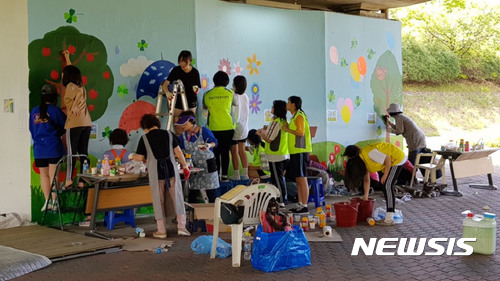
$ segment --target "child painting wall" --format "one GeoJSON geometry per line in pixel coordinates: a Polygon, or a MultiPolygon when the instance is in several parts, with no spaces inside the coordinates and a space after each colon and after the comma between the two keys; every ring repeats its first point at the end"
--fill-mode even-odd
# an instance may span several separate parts
{"type": "MultiPolygon", "coordinates": [[[[94,135],[89,144],[92,166],[109,146],[109,133],[118,126],[128,132],[130,140],[126,148],[134,151],[143,132],[139,129],[139,120],[144,113],[155,113],[157,90],[177,61],[177,56],[181,50],[190,50],[193,55],[193,66],[200,71],[201,87],[197,97],[200,106],[204,92],[213,87],[212,76],[219,70],[225,71],[231,79],[238,75],[244,75],[248,80],[247,94],[250,99],[249,128],[260,128],[267,123],[273,99],[286,99],[292,95],[302,96],[303,108],[311,125],[319,127],[313,141],[313,152],[326,164],[341,158],[340,153],[346,145],[358,142],[368,142],[386,137],[385,128],[379,116],[385,114],[386,103],[401,102],[401,59],[400,26],[398,22],[317,11],[293,11],[209,0],[151,0],[140,2],[130,0],[88,1],[55,0],[48,2],[29,0],[28,5],[29,35],[29,69],[30,108],[39,104],[41,86],[47,83],[60,87],[63,63],[61,51],[68,50],[75,65],[81,69],[88,95],[87,102],[92,121],[94,135]]],[[[41,217],[40,209],[43,199],[39,186],[39,179],[34,164],[32,170],[32,219],[37,222],[41,217]]],[[[204,125],[206,117],[198,105],[198,121],[204,125]]]]}

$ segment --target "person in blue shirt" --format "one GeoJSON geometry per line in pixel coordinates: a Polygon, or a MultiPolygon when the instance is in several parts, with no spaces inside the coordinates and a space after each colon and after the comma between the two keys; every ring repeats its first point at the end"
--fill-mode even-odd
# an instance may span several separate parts
{"type": "Polygon", "coordinates": [[[205,190],[210,203],[214,203],[217,196],[217,188],[219,188],[219,182],[216,162],[214,153],[212,152],[213,148],[217,146],[218,143],[212,132],[206,127],[198,126],[195,121],[194,113],[190,111],[183,111],[180,115],[176,124],[176,131],[182,132],[179,137],[179,146],[186,154],[190,154],[195,168],[199,168],[204,169],[197,173],[193,173],[189,179],[189,190],[188,203],[197,203],[197,197],[201,190],[205,190]]]}
{"type": "Polygon", "coordinates": [[[109,139],[110,143],[112,147],[110,150],[105,151],[103,155],[108,155],[109,160],[114,160],[116,163],[116,158],[120,158],[121,163],[124,164],[129,161],[128,157],[131,152],[126,149],[125,146],[129,140],[127,132],[121,128],[117,128],[111,132],[109,139]]]}
{"type": "MultiPolygon", "coordinates": [[[[51,191],[51,184],[53,181],[58,161],[67,153],[63,145],[61,137],[64,131],[64,127],[66,120],[66,116],[60,108],[56,106],[58,94],[54,85],[46,84],[42,89],[41,103],[30,111],[29,128],[33,141],[33,148],[35,164],[40,170],[40,181],[45,200],[44,204],[41,211],[44,212],[46,208],[56,210],[57,206],[52,202],[48,202],[51,191]]],[[[55,201],[55,194],[53,194],[52,201],[55,201]]]]}

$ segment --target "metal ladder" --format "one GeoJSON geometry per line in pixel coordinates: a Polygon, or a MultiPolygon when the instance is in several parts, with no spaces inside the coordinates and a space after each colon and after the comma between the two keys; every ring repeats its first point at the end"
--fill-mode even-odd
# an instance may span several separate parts
{"type": "Polygon", "coordinates": [[[159,87],[157,102],[155,114],[157,117],[168,116],[168,119],[166,129],[171,130],[173,129],[174,113],[175,105],[178,97],[180,96],[182,102],[183,110],[189,110],[186,97],[184,83],[180,80],[176,80],[173,84],[173,89],[171,98],[164,92],[162,86],[159,87]],[[169,101],[169,106],[168,113],[161,112],[163,98],[164,94],[169,101]]]}

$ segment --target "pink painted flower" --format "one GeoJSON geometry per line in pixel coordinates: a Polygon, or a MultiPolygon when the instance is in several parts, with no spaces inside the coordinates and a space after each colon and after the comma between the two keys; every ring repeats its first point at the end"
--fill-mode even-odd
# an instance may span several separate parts
{"type": "Polygon", "coordinates": [[[242,75],[243,69],[240,65],[240,61],[239,61],[235,64],[233,64],[233,68],[235,72],[235,75],[242,75]]]}
{"type": "Polygon", "coordinates": [[[228,59],[222,59],[218,67],[219,71],[222,71],[228,74],[229,75],[231,75],[231,64],[228,59]]]}
{"type": "Polygon", "coordinates": [[[329,155],[329,160],[330,164],[333,164],[335,162],[336,158],[334,151],[333,153],[332,151],[329,155]]]}
{"type": "Polygon", "coordinates": [[[377,79],[380,80],[384,80],[387,72],[387,68],[383,67],[384,68],[380,68],[379,66],[377,66],[376,71],[377,79]]]}

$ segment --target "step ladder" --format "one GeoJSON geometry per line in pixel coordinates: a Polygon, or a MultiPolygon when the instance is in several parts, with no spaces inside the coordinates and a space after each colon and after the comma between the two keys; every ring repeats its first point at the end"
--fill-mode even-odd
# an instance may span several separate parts
{"type": "Polygon", "coordinates": [[[174,113],[175,105],[177,100],[180,96],[182,102],[183,110],[189,110],[188,106],[185,92],[185,88],[181,80],[176,80],[173,84],[173,91],[165,93],[161,85],[159,88],[157,102],[155,114],[157,117],[168,116],[167,124],[166,129],[171,130],[173,129],[174,113]],[[168,113],[162,112],[162,106],[163,96],[165,96],[169,103],[168,113]]]}

